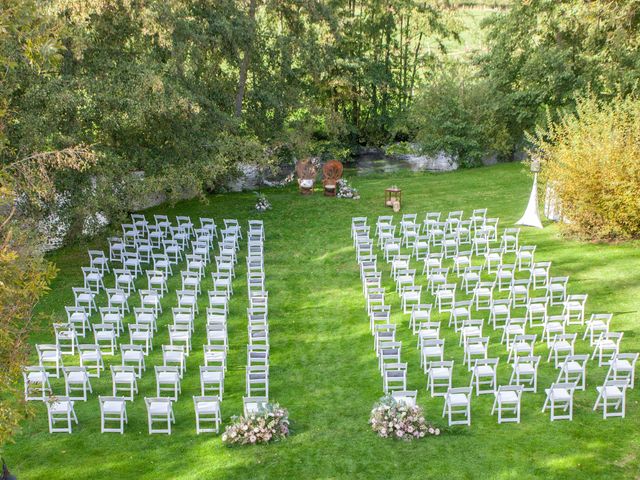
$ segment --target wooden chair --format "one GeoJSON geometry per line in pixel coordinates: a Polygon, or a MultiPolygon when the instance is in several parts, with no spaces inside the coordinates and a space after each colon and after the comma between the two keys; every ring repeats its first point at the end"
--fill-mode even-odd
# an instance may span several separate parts
{"type": "Polygon", "coordinates": [[[313,189],[317,171],[311,160],[312,159],[305,159],[297,162],[295,170],[298,177],[299,190],[301,194],[307,195],[313,193],[313,189]]]}
{"type": "Polygon", "coordinates": [[[337,191],[337,181],[342,178],[343,167],[342,163],[336,160],[330,160],[324,164],[323,169],[323,176],[324,196],[335,196],[337,191]]]}

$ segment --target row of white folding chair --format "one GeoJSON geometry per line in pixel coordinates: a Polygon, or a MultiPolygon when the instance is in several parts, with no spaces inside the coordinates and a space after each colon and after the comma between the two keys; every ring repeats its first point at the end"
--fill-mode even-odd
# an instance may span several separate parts
{"type": "MultiPolygon", "coordinates": [[[[173,400],[165,397],[145,397],[149,434],[162,433],[171,434],[171,428],[175,421],[175,416],[173,410],[173,400]]],[[[123,434],[125,425],[128,421],[125,398],[118,396],[99,396],[101,423],[101,433],[113,432],[123,434]]],[[[62,395],[47,403],[47,407],[50,433],[72,433],[72,425],[79,422],[74,407],[74,400],[62,395]]],[[[221,421],[220,400],[217,396],[193,396],[196,417],[196,432],[199,434],[203,432],[218,432],[221,421]]]]}

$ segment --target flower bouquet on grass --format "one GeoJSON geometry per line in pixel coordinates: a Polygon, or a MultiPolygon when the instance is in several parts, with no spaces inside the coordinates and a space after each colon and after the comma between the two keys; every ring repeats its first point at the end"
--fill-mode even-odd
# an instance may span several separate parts
{"type": "Polygon", "coordinates": [[[233,417],[233,423],[227,426],[222,436],[222,441],[229,445],[242,445],[263,444],[277,441],[285,439],[290,433],[289,426],[288,411],[277,404],[267,404],[265,408],[256,413],[247,416],[233,417]]]}
{"type": "Polygon", "coordinates": [[[339,198],[344,198],[358,200],[360,197],[359,193],[357,189],[350,185],[346,179],[339,179],[337,182],[337,192],[336,196],[339,198]]]}
{"type": "Polygon", "coordinates": [[[266,212],[264,211],[269,210],[273,207],[269,201],[265,195],[257,193],[257,200],[255,205],[255,209],[260,212],[266,212]]]}
{"type": "Polygon", "coordinates": [[[425,419],[422,407],[415,405],[407,405],[406,403],[396,401],[392,396],[385,396],[376,404],[372,410],[369,422],[373,430],[379,437],[386,438],[394,438],[408,441],[417,439],[432,435],[439,436],[441,433],[440,429],[428,423],[425,419]]]}

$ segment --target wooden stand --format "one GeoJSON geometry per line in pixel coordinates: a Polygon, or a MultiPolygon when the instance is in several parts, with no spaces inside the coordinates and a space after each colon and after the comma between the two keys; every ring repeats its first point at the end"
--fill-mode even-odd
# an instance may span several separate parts
{"type": "Polygon", "coordinates": [[[385,191],[385,206],[393,208],[396,202],[401,206],[402,200],[402,190],[399,188],[386,188],[385,191]]]}

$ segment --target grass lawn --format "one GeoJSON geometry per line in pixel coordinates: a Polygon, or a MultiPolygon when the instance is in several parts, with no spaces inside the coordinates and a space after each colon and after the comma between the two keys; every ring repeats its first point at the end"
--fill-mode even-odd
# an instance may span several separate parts
{"type": "MultiPolygon", "coordinates": [[[[136,401],[128,405],[129,421],[125,434],[100,434],[98,395],[110,393],[110,375],[93,380],[94,393],[88,402],[75,404],[80,421],[72,434],[48,434],[45,405],[35,404],[35,416],[24,424],[14,443],[3,447],[2,453],[20,479],[153,479],[165,477],[178,479],[335,478],[559,479],[640,478],[640,408],[637,388],[628,393],[627,418],[602,420],[601,414],[592,412],[596,385],[601,383],[607,370],[589,362],[587,392],[577,392],[573,421],[550,422],[548,413],[539,412],[545,397],[541,390],[555,380],[556,372],[546,361],[547,349],[540,341],[535,353],[542,355],[538,394],[524,393],[521,424],[499,424],[490,414],[492,399],[486,396],[472,398],[472,427],[454,427],[443,435],[412,443],[378,439],[367,424],[370,409],[382,393],[382,383],[373,349],[350,232],[351,216],[367,215],[374,224],[377,216],[391,212],[383,206],[382,189],[394,183],[404,188],[403,212],[444,211],[488,207],[492,216],[500,216],[502,227],[515,223],[527,201],[531,181],[518,163],[444,174],[403,173],[351,178],[363,197],[358,202],[324,197],[320,193],[304,198],[291,187],[266,191],[274,209],[260,216],[253,209],[254,193],[212,195],[207,204],[192,200],[146,212],[224,218],[265,219],[267,286],[270,294],[271,398],[289,409],[294,435],[285,442],[266,446],[227,449],[215,435],[196,436],[191,396],[199,393],[198,365],[203,364],[204,312],[199,317],[181,397],[175,407],[177,422],[173,436],[148,435],[143,397],[155,393],[152,365],[161,363],[160,345],[168,342],[166,327],[175,298],[177,279],[173,277],[158,331],[136,401]]],[[[541,231],[522,230],[522,242],[538,244],[537,260],[553,260],[552,275],[570,275],[569,293],[589,293],[588,312],[614,312],[613,329],[624,332],[623,351],[640,351],[638,316],[640,305],[638,243],[615,245],[588,244],[562,240],[554,224],[541,231]]],[[[229,318],[230,351],[222,412],[225,421],[241,412],[246,358],[246,290],[244,260],[245,249],[241,249],[229,318]]],[[[51,258],[61,270],[50,293],[37,308],[43,331],[33,336],[33,342],[51,343],[50,320],[64,318],[64,306],[73,303],[71,287],[82,283],[81,265],[87,265],[86,244],[57,251],[51,258]]],[[[428,398],[414,340],[395,294],[390,296],[399,338],[403,341],[403,360],[409,363],[408,388],[419,390],[419,400],[428,418],[441,426],[442,398],[428,398]]],[[[454,385],[467,385],[470,375],[462,365],[462,352],[455,335],[446,325],[447,315],[434,315],[442,321],[447,344],[446,357],[456,361],[454,385]]],[[[486,327],[492,338],[490,355],[500,355],[499,384],[508,382],[510,371],[499,334],[486,327]]],[[[387,291],[393,290],[387,266],[380,262],[387,291]]],[[[579,340],[576,353],[590,352],[588,345],[579,340]]],[[[54,391],[62,393],[62,381],[54,382],[54,391]]],[[[104,247],[104,241],[90,245],[104,247]]],[[[203,294],[201,312],[207,299],[203,294]]]]}

